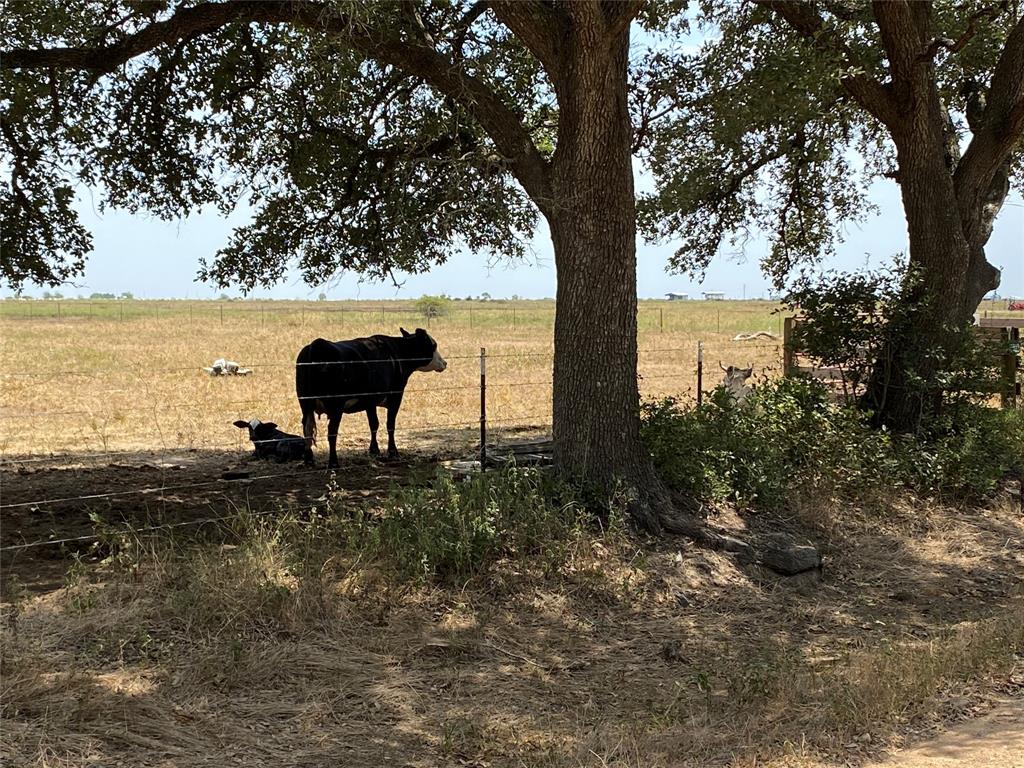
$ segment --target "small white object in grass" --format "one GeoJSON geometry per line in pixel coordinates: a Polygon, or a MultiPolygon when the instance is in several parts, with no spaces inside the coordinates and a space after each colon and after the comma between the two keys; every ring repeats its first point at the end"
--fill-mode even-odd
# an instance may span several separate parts
{"type": "Polygon", "coordinates": [[[756,332],[740,333],[733,337],[732,341],[745,341],[763,338],[774,340],[778,340],[778,336],[772,333],[765,331],[758,331],[756,332]]]}
{"type": "Polygon", "coordinates": [[[243,368],[235,361],[226,360],[225,358],[218,358],[213,362],[212,366],[203,368],[203,370],[212,376],[235,375],[245,376],[252,373],[252,369],[243,368]]]}

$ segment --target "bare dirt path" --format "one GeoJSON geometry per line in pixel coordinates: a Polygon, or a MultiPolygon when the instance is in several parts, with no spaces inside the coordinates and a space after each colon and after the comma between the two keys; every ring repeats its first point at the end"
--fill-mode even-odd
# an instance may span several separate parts
{"type": "Polygon", "coordinates": [[[873,763],[867,768],[1024,768],[1024,698],[1009,698],[999,701],[995,708],[983,716],[951,726],[935,737],[891,756],[883,762],[873,763]]]}

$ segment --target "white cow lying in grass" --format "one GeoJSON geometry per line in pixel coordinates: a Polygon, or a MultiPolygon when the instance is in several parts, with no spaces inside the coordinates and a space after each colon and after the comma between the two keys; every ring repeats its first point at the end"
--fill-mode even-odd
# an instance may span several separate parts
{"type": "Polygon", "coordinates": [[[237,362],[227,360],[223,358],[219,358],[213,362],[212,367],[204,367],[203,370],[212,376],[228,376],[237,375],[242,376],[251,374],[253,370],[240,367],[237,362]]]}
{"type": "Polygon", "coordinates": [[[737,366],[733,366],[723,367],[720,361],[719,365],[725,373],[721,386],[732,395],[733,399],[738,403],[742,403],[751,391],[752,387],[745,382],[751,377],[753,370],[752,365],[747,368],[741,368],[737,366]]]}

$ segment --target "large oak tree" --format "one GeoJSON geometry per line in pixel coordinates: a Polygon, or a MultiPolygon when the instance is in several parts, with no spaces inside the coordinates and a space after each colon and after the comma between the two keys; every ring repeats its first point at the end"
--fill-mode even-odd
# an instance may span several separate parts
{"type": "Polygon", "coordinates": [[[279,279],[293,263],[314,283],[342,269],[377,275],[426,269],[458,246],[516,256],[539,211],[550,227],[558,276],[553,389],[555,464],[574,478],[606,488],[621,480],[641,526],[691,532],[691,518],[673,507],[640,442],[637,370],[635,207],[631,159],[633,135],[627,97],[630,30],[643,2],[505,0],[373,3],[342,0],[118,1],[28,1],[11,3],[2,20],[3,134],[9,177],[2,191],[3,273],[9,282],[57,283],[80,271],[91,240],[74,213],[74,181],[102,188],[105,204],[176,218],[206,204],[228,209],[244,198],[256,214],[202,270],[205,278],[251,286],[279,279]]]}
{"type": "Polygon", "coordinates": [[[942,369],[955,354],[960,333],[985,294],[999,286],[999,273],[985,258],[985,247],[1012,180],[1024,180],[1024,19],[1012,2],[901,0],[788,2],[784,0],[756,0],[745,3],[704,2],[698,15],[707,28],[708,40],[698,53],[659,51],[642,84],[648,97],[640,111],[639,125],[649,144],[648,160],[658,180],[658,193],[641,204],[641,221],[651,236],[683,238],[674,260],[678,267],[701,270],[729,239],[743,238],[756,225],[771,236],[772,248],[763,265],[781,288],[795,267],[820,260],[831,252],[843,222],[860,219],[870,208],[867,189],[873,178],[888,177],[899,183],[908,230],[911,285],[903,297],[913,308],[877,367],[865,400],[883,424],[909,429],[935,410],[942,369]]]}

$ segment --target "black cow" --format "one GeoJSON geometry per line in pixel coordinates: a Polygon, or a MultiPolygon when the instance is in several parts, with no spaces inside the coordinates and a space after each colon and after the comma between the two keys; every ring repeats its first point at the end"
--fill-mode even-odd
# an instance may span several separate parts
{"type": "Polygon", "coordinates": [[[312,443],[316,432],[316,415],[328,415],[329,467],[337,467],[336,439],[343,413],[366,412],[371,436],[369,452],[378,456],[380,452],[376,436],[379,425],[376,407],[387,408],[388,457],[398,456],[394,438],[395,421],[407,382],[414,371],[444,371],[448,365],[438,353],[437,344],[423,328],[410,333],[403,328],[400,337],[378,335],[333,343],[319,337],[301,350],[296,361],[296,389],[302,413],[306,463],[313,463],[312,443]]]}
{"type": "Polygon", "coordinates": [[[255,451],[254,456],[258,459],[274,459],[279,462],[283,462],[303,458],[306,444],[303,437],[286,433],[278,429],[276,424],[271,422],[265,423],[255,418],[248,422],[240,420],[234,422],[234,426],[243,429],[248,429],[250,439],[254,445],[255,451]]]}

